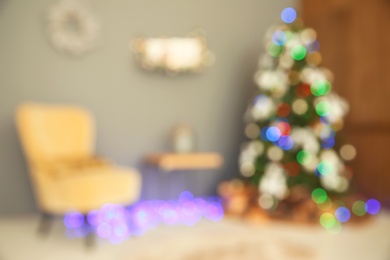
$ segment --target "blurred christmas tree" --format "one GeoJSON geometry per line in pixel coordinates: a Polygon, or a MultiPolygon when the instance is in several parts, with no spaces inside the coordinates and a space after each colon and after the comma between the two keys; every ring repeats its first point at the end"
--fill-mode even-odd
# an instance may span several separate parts
{"type": "MultiPolygon", "coordinates": [[[[347,113],[349,108],[345,100],[332,91],[333,76],[330,71],[319,66],[321,62],[321,56],[319,52],[319,43],[316,39],[316,33],[313,29],[305,28],[297,18],[296,11],[292,8],[285,8],[281,15],[283,24],[270,30],[266,37],[266,52],[259,62],[259,69],[255,76],[258,89],[244,116],[247,122],[245,133],[251,140],[243,145],[240,157],[240,170],[243,176],[250,178],[251,182],[258,187],[259,195],[258,204],[270,213],[281,214],[283,210],[290,212],[293,202],[306,195],[316,207],[312,217],[318,219],[320,216],[323,226],[328,227],[349,220],[350,210],[339,201],[335,204],[332,198],[338,198],[339,195],[348,193],[352,176],[352,170],[348,163],[357,155],[353,145],[343,144],[336,133],[343,128],[343,118],[347,113]],[[290,207],[286,206],[286,201],[290,202],[290,207]]],[[[357,215],[370,212],[370,207],[379,208],[376,199],[369,202],[358,201],[350,209],[357,215]]],[[[371,211],[377,213],[376,209],[371,211]]]]}

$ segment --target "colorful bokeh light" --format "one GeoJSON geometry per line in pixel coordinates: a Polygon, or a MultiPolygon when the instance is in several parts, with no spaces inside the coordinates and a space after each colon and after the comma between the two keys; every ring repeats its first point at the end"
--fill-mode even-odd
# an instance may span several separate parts
{"type": "Polygon", "coordinates": [[[275,57],[279,57],[283,52],[284,50],[283,46],[280,46],[273,43],[271,43],[268,47],[268,52],[271,56],[275,57]]]}
{"type": "Polygon", "coordinates": [[[282,136],[278,141],[278,143],[279,147],[283,149],[284,150],[289,150],[293,148],[294,144],[294,140],[289,136],[282,136]]]}
{"type": "Polygon", "coordinates": [[[302,165],[306,165],[310,163],[312,159],[312,157],[311,153],[305,150],[301,150],[297,155],[297,159],[298,163],[300,163],[302,165]]]}
{"type": "Polygon", "coordinates": [[[327,149],[333,148],[335,144],[335,139],[334,137],[330,137],[326,139],[323,139],[321,144],[322,148],[327,149]]]}
{"type": "Polygon", "coordinates": [[[295,9],[290,7],[287,7],[282,11],[281,16],[282,21],[288,24],[292,23],[296,20],[297,16],[297,13],[295,9]]]}
{"type": "Polygon", "coordinates": [[[297,45],[293,47],[291,51],[291,55],[294,60],[303,60],[306,56],[307,52],[305,47],[301,45],[297,45]]]}
{"type": "Polygon", "coordinates": [[[287,39],[287,36],[285,32],[281,31],[277,31],[273,34],[272,39],[273,43],[278,46],[282,46],[286,43],[287,39]]]}
{"type": "Polygon", "coordinates": [[[66,214],[64,218],[64,225],[68,228],[76,228],[81,227],[84,223],[84,218],[82,214],[78,212],[71,212],[67,214],[66,214]]]}
{"type": "Polygon", "coordinates": [[[314,202],[318,203],[316,204],[321,204],[327,201],[328,198],[327,193],[324,189],[320,188],[316,188],[318,189],[313,190],[312,195],[311,195],[314,202]]]}
{"type": "Polygon", "coordinates": [[[330,102],[324,101],[319,102],[316,106],[316,111],[318,115],[322,116],[326,116],[330,113],[331,107],[329,103],[330,102]]]}
{"type": "Polygon", "coordinates": [[[339,207],[335,212],[335,216],[338,221],[342,223],[344,223],[346,222],[350,219],[351,215],[351,214],[349,209],[345,207],[339,207]]]}
{"type": "Polygon", "coordinates": [[[280,129],[282,135],[289,135],[291,130],[291,127],[289,123],[282,121],[276,124],[277,128],[279,128],[279,131],[280,129]]]}
{"type": "Polygon", "coordinates": [[[310,85],[306,84],[302,84],[298,85],[295,89],[295,92],[297,96],[301,98],[305,98],[311,95],[311,90],[310,85]]]}
{"type": "Polygon", "coordinates": [[[366,212],[371,215],[373,215],[378,214],[381,208],[381,205],[379,201],[375,199],[369,199],[366,203],[365,208],[366,212]]]}
{"type": "Polygon", "coordinates": [[[331,174],[334,170],[334,168],[333,164],[328,161],[321,161],[318,165],[318,172],[322,175],[327,175],[331,174]]]}
{"type": "Polygon", "coordinates": [[[340,221],[335,221],[335,223],[331,228],[327,229],[328,232],[334,235],[339,234],[341,232],[342,228],[342,223],[338,222],[340,221]]]}
{"type": "Polygon", "coordinates": [[[278,141],[281,136],[281,132],[278,128],[273,126],[274,127],[269,127],[266,132],[266,136],[269,141],[274,142],[278,141]]]}
{"type": "Polygon", "coordinates": [[[333,227],[336,223],[336,220],[334,216],[330,213],[323,213],[320,218],[320,221],[321,225],[327,229],[329,229],[333,227]]]}
{"type": "Polygon", "coordinates": [[[355,215],[359,216],[363,216],[367,213],[366,210],[366,203],[363,201],[359,200],[355,202],[352,207],[352,211],[355,215]]]}
{"type": "Polygon", "coordinates": [[[315,81],[310,87],[311,93],[315,96],[322,96],[328,94],[331,90],[332,87],[329,81],[325,80],[317,80],[319,81],[315,81]]]}
{"type": "Polygon", "coordinates": [[[328,197],[325,202],[321,203],[322,204],[317,204],[317,206],[320,210],[325,211],[327,211],[331,209],[333,205],[333,204],[332,200],[328,197]]]}
{"type": "MultiPolygon", "coordinates": [[[[130,236],[139,236],[143,234],[148,230],[155,228],[160,224],[175,225],[184,225],[191,226],[203,218],[213,221],[220,221],[224,214],[221,201],[218,197],[194,198],[192,193],[186,191],[181,193],[178,200],[163,201],[157,200],[139,202],[132,206],[127,208],[118,205],[108,204],[104,206],[99,210],[92,211],[87,215],[88,222],[99,237],[107,239],[113,243],[119,243],[130,236]]],[[[91,230],[86,229],[84,225],[84,218],[82,214],[78,212],[72,212],[65,215],[64,219],[64,223],[67,228],[66,234],[70,237],[78,237],[87,235],[91,230]]]]}
{"type": "Polygon", "coordinates": [[[289,114],[291,110],[290,105],[286,103],[282,103],[278,105],[277,110],[277,115],[280,117],[287,117],[289,114]]]}

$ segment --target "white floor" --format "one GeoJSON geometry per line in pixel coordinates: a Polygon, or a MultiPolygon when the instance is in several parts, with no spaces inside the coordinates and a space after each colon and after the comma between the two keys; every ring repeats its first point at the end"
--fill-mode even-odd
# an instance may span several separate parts
{"type": "Polygon", "coordinates": [[[259,226],[254,226],[232,220],[227,219],[217,223],[203,221],[192,227],[171,227],[163,226],[148,232],[141,237],[131,238],[118,245],[113,245],[100,239],[93,250],[87,250],[82,239],[66,239],[64,227],[60,221],[55,224],[49,236],[43,239],[36,236],[35,231],[38,220],[36,216],[28,216],[13,218],[4,218],[0,220],[0,260],[81,260],[85,259],[140,260],[234,260],[286,260],[292,259],[329,260],[390,260],[390,213],[383,213],[371,221],[360,226],[346,226],[338,235],[330,234],[322,228],[278,223],[270,223],[259,226]]]}

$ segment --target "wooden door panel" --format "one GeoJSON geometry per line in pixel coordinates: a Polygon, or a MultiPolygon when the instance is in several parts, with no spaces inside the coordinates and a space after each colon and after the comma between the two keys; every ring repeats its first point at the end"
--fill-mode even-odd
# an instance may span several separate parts
{"type": "Polygon", "coordinates": [[[323,59],[323,65],[333,71],[335,75],[334,90],[347,99],[350,104],[350,112],[346,120],[346,127],[343,134],[358,148],[358,158],[355,163],[356,181],[361,190],[368,195],[377,197],[390,206],[390,175],[389,171],[390,159],[390,30],[390,1],[386,0],[367,1],[363,0],[340,0],[322,1],[302,0],[302,12],[305,23],[317,31],[321,45],[321,52],[323,59]]]}

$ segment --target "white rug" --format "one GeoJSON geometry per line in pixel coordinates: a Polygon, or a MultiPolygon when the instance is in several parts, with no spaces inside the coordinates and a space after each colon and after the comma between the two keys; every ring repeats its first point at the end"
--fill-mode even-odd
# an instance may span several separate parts
{"type": "Polygon", "coordinates": [[[203,221],[193,227],[160,227],[147,233],[141,237],[132,238],[118,245],[112,245],[105,241],[98,241],[95,249],[91,251],[86,250],[82,239],[67,239],[64,235],[64,229],[61,222],[56,223],[52,232],[46,239],[38,239],[34,233],[37,222],[37,217],[9,218],[0,220],[0,260],[28,260],[32,259],[47,260],[82,260],[86,259],[103,260],[291,260],[329,260],[390,260],[390,214],[383,214],[366,225],[346,227],[339,235],[333,235],[328,233],[320,227],[313,227],[274,223],[256,227],[235,221],[227,220],[217,223],[203,221]]]}

